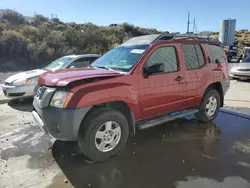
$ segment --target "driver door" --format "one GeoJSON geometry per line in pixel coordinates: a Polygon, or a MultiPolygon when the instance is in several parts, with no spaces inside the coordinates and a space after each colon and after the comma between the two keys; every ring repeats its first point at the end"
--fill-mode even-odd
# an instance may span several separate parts
{"type": "Polygon", "coordinates": [[[168,46],[164,45],[157,48],[150,54],[148,58],[140,69],[142,71],[139,75],[139,96],[140,110],[142,119],[153,117],[158,115],[165,114],[175,111],[177,111],[185,107],[184,100],[185,102],[185,85],[183,69],[183,65],[180,64],[178,56],[179,51],[178,46],[172,45],[168,46]],[[145,71],[148,67],[156,64],[164,64],[164,70],[157,71],[157,70],[149,75],[146,74],[145,71]]]}

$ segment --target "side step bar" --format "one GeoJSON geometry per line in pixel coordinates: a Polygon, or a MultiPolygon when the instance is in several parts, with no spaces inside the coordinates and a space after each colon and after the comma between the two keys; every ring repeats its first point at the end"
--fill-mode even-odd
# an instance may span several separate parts
{"type": "Polygon", "coordinates": [[[198,109],[190,109],[192,110],[187,110],[183,111],[179,114],[175,115],[168,115],[161,117],[163,116],[156,118],[152,119],[147,121],[148,120],[142,121],[140,121],[136,123],[136,127],[140,130],[142,130],[148,128],[165,123],[170,121],[174,121],[173,120],[185,117],[185,116],[193,114],[199,111],[198,109]]]}

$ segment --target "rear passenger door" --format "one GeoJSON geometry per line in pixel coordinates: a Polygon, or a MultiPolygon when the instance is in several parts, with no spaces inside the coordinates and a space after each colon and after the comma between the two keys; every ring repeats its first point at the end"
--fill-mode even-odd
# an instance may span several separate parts
{"type": "Polygon", "coordinates": [[[185,74],[186,94],[189,96],[190,100],[186,101],[186,105],[187,107],[191,107],[198,106],[200,102],[197,97],[201,92],[206,84],[207,79],[209,74],[209,70],[206,64],[205,52],[203,47],[202,45],[192,44],[182,44],[181,47],[183,53],[186,70],[185,74]]]}
{"type": "Polygon", "coordinates": [[[175,45],[171,46],[162,46],[155,49],[153,51],[146,60],[140,69],[139,78],[139,92],[138,97],[141,114],[142,119],[144,119],[162,114],[166,114],[170,112],[176,111],[183,107],[183,101],[185,100],[185,96],[182,92],[185,90],[185,86],[183,78],[183,73],[180,66],[177,49],[175,45]],[[164,64],[164,71],[157,72],[157,71],[149,75],[145,75],[145,71],[148,67],[160,63],[164,64]]]}

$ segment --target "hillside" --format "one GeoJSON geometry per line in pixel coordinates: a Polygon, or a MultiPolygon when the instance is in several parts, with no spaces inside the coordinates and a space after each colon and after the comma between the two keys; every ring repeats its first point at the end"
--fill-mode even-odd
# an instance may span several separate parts
{"type": "Polygon", "coordinates": [[[45,17],[41,15],[35,15],[32,22],[28,22],[23,15],[13,11],[12,10],[3,11],[0,15],[0,57],[6,59],[22,59],[22,62],[35,65],[44,64],[58,57],[69,54],[94,53],[103,53],[132,37],[142,35],[160,33],[155,29],[147,29],[124,23],[117,26],[109,27],[98,26],[91,23],[79,24],[73,23],[64,23],[57,18],[51,19],[45,17]]]}

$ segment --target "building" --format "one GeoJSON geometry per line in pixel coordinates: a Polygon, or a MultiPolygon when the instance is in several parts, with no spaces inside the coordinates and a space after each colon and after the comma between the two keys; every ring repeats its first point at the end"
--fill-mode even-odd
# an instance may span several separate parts
{"type": "Polygon", "coordinates": [[[200,35],[210,35],[210,31],[203,31],[198,34],[200,35]]]}
{"type": "Polygon", "coordinates": [[[234,19],[229,19],[227,20],[223,20],[220,22],[220,26],[219,41],[225,46],[233,46],[234,44],[235,36],[236,20],[234,19]]]}

